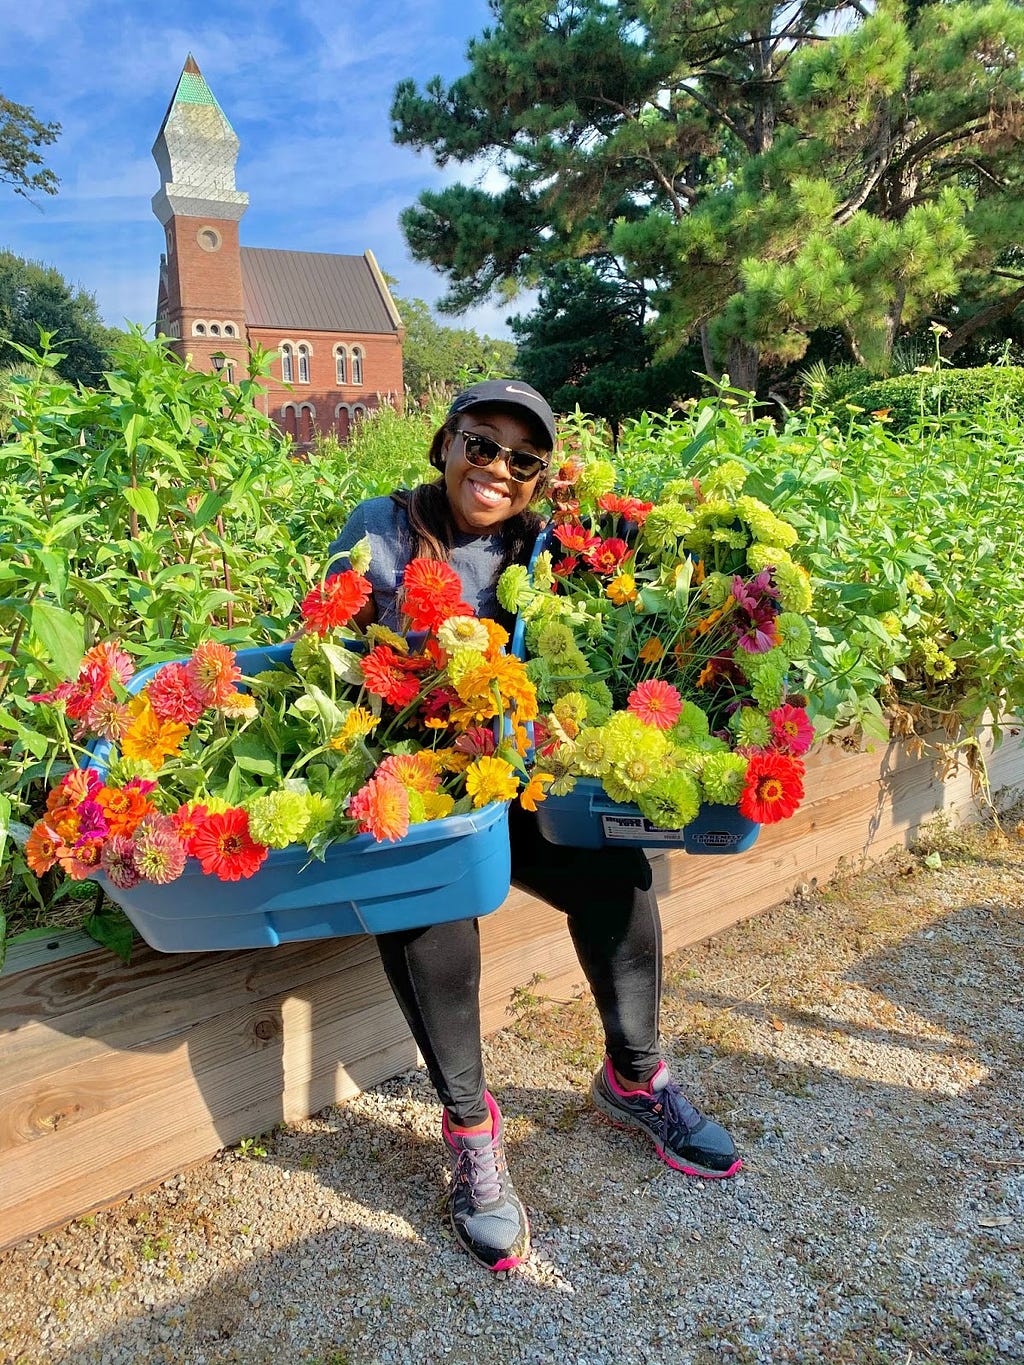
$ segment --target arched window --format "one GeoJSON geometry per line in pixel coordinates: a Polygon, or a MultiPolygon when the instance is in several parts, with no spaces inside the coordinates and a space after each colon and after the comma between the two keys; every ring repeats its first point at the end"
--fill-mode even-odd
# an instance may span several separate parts
{"type": "Polygon", "coordinates": [[[294,442],[297,438],[298,425],[296,409],[294,404],[286,404],[282,406],[281,413],[282,424],[285,434],[294,442]]]}
{"type": "Polygon", "coordinates": [[[197,320],[193,322],[192,329],[193,335],[201,336],[206,335],[207,329],[206,322],[197,320]]]}
{"type": "Polygon", "coordinates": [[[303,404],[299,411],[299,425],[298,438],[301,443],[311,444],[314,438],[315,408],[309,404],[303,404]]]}
{"type": "Polygon", "coordinates": [[[351,356],[352,364],[352,384],[356,386],[362,386],[363,382],[363,353],[362,348],[353,346],[351,356]]]}
{"type": "Polygon", "coordinates": [[[336,427],[338,439],[341,443],[345,443],[349,435],[351,423],[351,417],[348,405],[344,403],[338,403],[335,410],[336,427]]]}
{"type": "Polygon", "coordinates": [[[233,323],[225,323],[223,326],[223,332],[225,336],[231,337],[235,337],[235,328],[233,323]]]}
{"type": "Polygon", "coordinates": [[[310,352],[309,346],[304,343],[300,343],[297,348],[298,366],[298,379],[300,383],[308,384],[310,381],[310,366],[309,362],[310,352]]]}
{"type": "Polygon", "coordinates": [[[348,381],[347,376],[347,362],[348,358],[347,349],[343,344],[335,345],[334,352],[336,363],[336,381],[338,385],[346,385],[348,381]]]}
{"type": "Polygon", "coordinates": [[[221,328],[219,323],[215,322],[210,324],[209,331],[211,335],[219,336],[221,333],[221,328]]]}
{"type": "Polygon", "coordinates": [[[293,382],[294,376],[294,362],[293,357],[294,353],[291,343],[285,342],[280,346],[281,360],[281,370],[282,380],[287,383],[293,382]]]}

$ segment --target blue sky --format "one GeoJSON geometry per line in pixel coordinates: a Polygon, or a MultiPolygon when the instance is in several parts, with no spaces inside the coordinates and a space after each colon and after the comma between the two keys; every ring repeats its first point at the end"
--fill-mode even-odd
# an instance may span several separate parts
{"type": "MultiPolygon", "coordinates": [[[[388,112],[394,86],[400,78],[457,77],[465,68],[465,43],[488,24],[486,0],[274,0],[177,0],[172,4],[118,0],[0,0],[0,92],[63,127],[59,141],[46,151],[47,163],[61,178],[60,193],[27,203],[0,186],[0,247],[55,266],[68,280],[95,295],[106,323],[153,322],[162,231],[149,206],[159,180],[151,149],[189,50],[241,140],[236,184],[251,197],[240,231],[245,245],[350,253],[372,249],[383,269],[398,279],[398,293],[434,302],[444,291],[443,278],[408,258],[397,216],[423,189],[468,176],[457,167],[439,173],[428,156],[391,144],[388,112]]],[[[504,336],[506,314],[530,308],[528,299],[510,306],[499,302],[465,315],[457,323],[504,336]]]]}

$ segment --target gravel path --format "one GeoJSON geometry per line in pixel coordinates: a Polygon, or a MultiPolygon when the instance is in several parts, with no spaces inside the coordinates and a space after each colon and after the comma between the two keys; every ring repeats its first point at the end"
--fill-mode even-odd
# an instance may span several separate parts
{"type": "Polygon", "coordinates": [[[412,1073],[170,1181],[160,1188],[0,1255],[0,1359],[23,1365],[130,1365],[147,1360],[192,1365],[381,1365],[385,1362],[564,1362],[568,1365],[774,1361],[985,1365],[1024,1359],[1024,827],[1004,835],[933,833],[929,846],[783,906],[668,960],[664,1024],[666,1050],[690,1095],[730,1126],[747,1159],[742,1176],[720,1184],[686,1180],[659,1164],[642,1138],[613,1130],[587,1108],[585,1089],[598,1060],[589,1000],[543,1009],[521,992],[508,1028],[488,1044],[488,1078],[504,1106],[516,1183],[531,1213],[535,1251],[526,1268],[494,1278],[457,1251],[445,1227],[439,1111],[422,1073],[412,1073]]]}

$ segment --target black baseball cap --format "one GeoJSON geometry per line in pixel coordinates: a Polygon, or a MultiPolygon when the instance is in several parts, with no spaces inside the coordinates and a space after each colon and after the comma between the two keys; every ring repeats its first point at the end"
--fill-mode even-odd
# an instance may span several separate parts
{"type": "Polygon", "coordinates": [[[521,409],[530,415],[540,425],[548,439],[548,448],[553,450],[556,442],[555,420],[550,406],[540,393],[524,381],[512,379],[499,379],[480,382],[457,394],[449,409],[448,417],[483,406],[497,405],[521,409]]]}

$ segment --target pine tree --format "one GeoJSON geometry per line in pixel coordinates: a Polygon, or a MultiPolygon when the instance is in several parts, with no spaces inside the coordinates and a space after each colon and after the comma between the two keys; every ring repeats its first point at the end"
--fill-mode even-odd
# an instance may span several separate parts
{"type": "Polygon", "coordinates": [[[996,274],[1024,226],[1022,179],[1024,5],[1014,0],[825,3],[817,0],[493,0],[494,25],[468,46],[468,71],[448,87],[435,77],[421,94],[409,80],[396,89],[392,110],[396,140],[430,151],[437,163],[492,164],[505,175],[502,189],[459,184],[426,193],[402,217],[411,252],[448,275],[447,307],[455,312],[497,292],[540,284],[558,261],[611,254],[633,281],[650,287],[656,339],[666,354],[700,336],[708,370],[727,368],[734,383],[754,388],[760,362],[796,360],[815,327],[841,326],[855,359],[884,370],[897,334],[966,286],[977,308],[1013,309],[1021,281],[996,274]]]}

